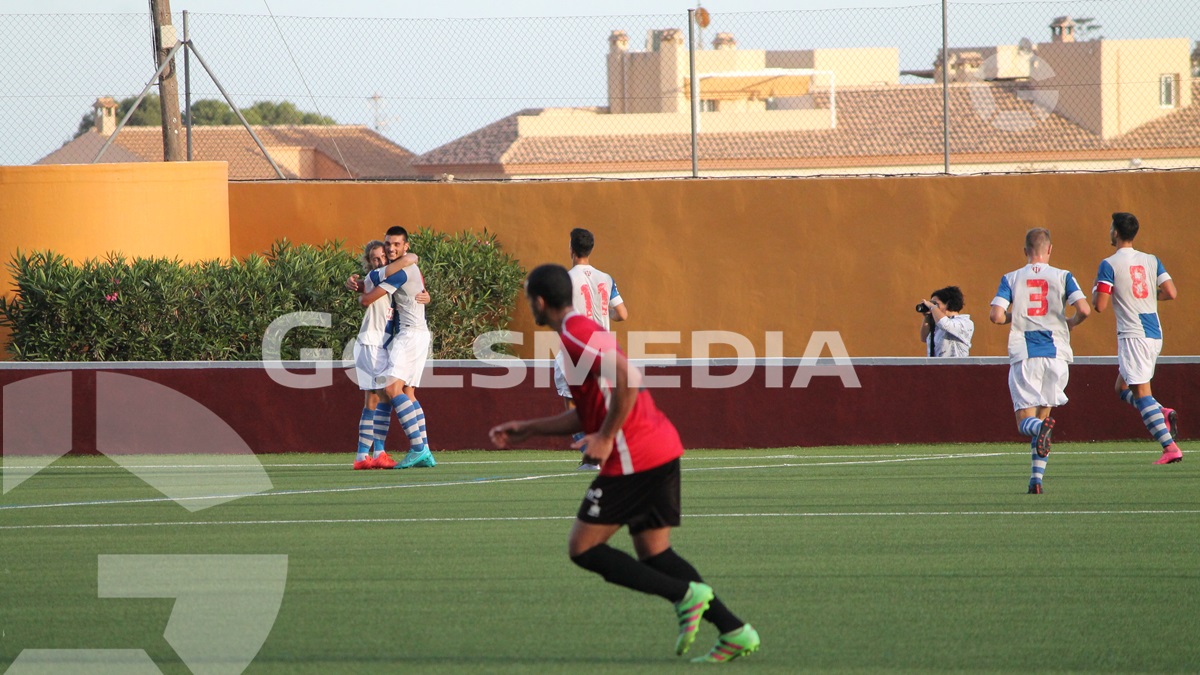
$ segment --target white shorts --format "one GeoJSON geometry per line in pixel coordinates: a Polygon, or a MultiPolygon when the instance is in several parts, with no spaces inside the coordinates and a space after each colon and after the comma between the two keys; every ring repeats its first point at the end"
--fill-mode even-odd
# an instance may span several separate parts
{"type": "Polygon", "coordinates": [[[1151,382],[1154,374],[1157,359],[1161,352],[1163,339],[1143,338],[1119,338],[1117,350],[1119,372],[1121,377],[1127,385],[1144,384],[1151,382]]]}
{"type": "Polygon", "coordinates": [[[428,330],[415,328],[402,328],[393,338],[388,347],[389,366],[387,372],[388,378],[401,380],[408,386],[419,387],[423,371],[428,358],[431,345],[431,335],[428,330]]]}
{"type": "Polygon", "coordinates": [[[564,373],[563,362],[563,354],[560,350],[556,355],[553,372],[554,376],[554,381],[557,391],[560,396],[568,399],[573,398],[564,373]]]}
{"type": "Polygon", "coordinates": [[[1060,406],[1068,402],[1065,392],[1069,377],[1067,362],[1057,358],[1033,357],[1010,365],[1009,380],[1009,387],[1015,411],[1042,406],[1054,407],[1060,406]]]}
{"type": "Polygon", "coordinates": [[[356,380],[360,389],[366,391],[378,390],[386,387],[389,360],[387,351],[384,347],[375,345],[363,345],[356,341],[353,346],[356,380]]]}

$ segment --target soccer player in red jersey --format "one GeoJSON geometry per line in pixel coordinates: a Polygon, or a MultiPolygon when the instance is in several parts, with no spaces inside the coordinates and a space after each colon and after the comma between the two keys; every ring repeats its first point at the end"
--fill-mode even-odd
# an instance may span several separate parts
{"type": "Polygon", "coordinates": [[[649,392],[639,387],[640,376],[617,345],[615,337],[591,319],[573,311],[571,281],[566,268],[556,265],[542,265],[531,272],[526,282],[526,293],[536,324],[553,328],[560,335],[567,368],[587,371],[580,384],[570,384],[576,407],[555,416],[497,424],[489,434],[500,449],[535,435],[568,435],[581,431],[587,436],[575,445],[584,448],[584,458],[602,467],[587,491],[569,535],[569,556],[574,563],[601,576],[609,582],[666,599],[674,603],[679,625],[676,654],[683,655],[695,639],[701,618],[713,623],[721,633],[712,651],[694,661],[724,662],[758,650],[761,640],[753,627],[736,617],[703,581],[695,568],[671,548],[670,530],[680,524],[680,457],[685,453],[675,427],[656,406],[649,392]],[[638,559],[606,544],[623,525],[628,527],[638,559]]]}

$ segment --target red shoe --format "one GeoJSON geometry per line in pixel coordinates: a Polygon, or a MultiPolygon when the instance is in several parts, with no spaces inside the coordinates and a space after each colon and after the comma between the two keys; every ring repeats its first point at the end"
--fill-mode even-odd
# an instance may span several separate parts
{"type": "Polygon", "coordinates": [[[1041,458],[1045,458],[1050,453],[1052,431],[1056,422],[1053,417],[1046,417],[1043,421],[1035,440],[1034,446],[1036,454],[1041,458]]]}
{"type": "Polygon", "coordinates": [[[1153,464],[1158,465],[1182,462],[1182,451],[1173,441],[1171,444],[1165,447],[1161,457],[1153,464]]]}
{"type": "Polygon", "coordinates": [[[367,458],[360,460],[356,460],[353,465],[353,470],[368,470],[376,468],[374,462],[369,456],[367,458]]]}
{"type": "Polygon", "coordinates": [[[397,462],[391,458],[385,451],[372,459],[373,465],[371,468],[378,469],[392,469],[396,466],[397,462]]]}
{"type": "Polygon", "coordinates": [[[1031,483],[1028,488],[1028,494],[1043,494],[1043,489],[1041,483],[1031,483]]]}

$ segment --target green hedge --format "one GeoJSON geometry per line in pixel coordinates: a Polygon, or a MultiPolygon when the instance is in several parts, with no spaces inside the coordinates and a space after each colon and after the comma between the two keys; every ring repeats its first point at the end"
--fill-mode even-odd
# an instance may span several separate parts
{"type": "MultiPolygon", "coordinates": [[[[264,331],[273,320],[294,311],[324,312],[332,315],[332,328],[302,327],[289,331],[282,350],[284,359],[298,359],[301,348],[329,349],[337,359],[358,331],[363,312],[356,295],[344,289],[344,280],[352,273],[361,273],[358,249],[346,250],[339,241],[317,247],[280,240],[264,255],[253,254],[244,260],[189,262],[160,258],[128,260],[118,253],[76,264],[53,252],[16,253],[9,265],[17,291],[10,299],[0,298],[0,325],[12,330],[7,350],[18,361],[261,360],[264,331]]],[[[432,301],[426,309],[434,339],[433,358],[472,358],[471,343],[479,333],[507,328],[525,271],[498,245],[493,234],[467,232],[454,236],[422,229],[412,234],[412,250],[417,253],[432,301]]]]}

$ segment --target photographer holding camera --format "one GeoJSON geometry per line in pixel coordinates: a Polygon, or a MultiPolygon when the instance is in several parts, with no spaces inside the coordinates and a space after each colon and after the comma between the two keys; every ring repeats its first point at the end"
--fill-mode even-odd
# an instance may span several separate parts
{"type": "Polygon", "coordinates": [[[916,306],[916,311],[924,315],[920,330],[920,339],[927,343],[930,357],[964,357],[969,356],[974,327],[969,315],[959,313],[964,305],[963,295],[960,289],[954,285],[934,291],[931,295],[932,300],[924,300],[916,306]]]}

